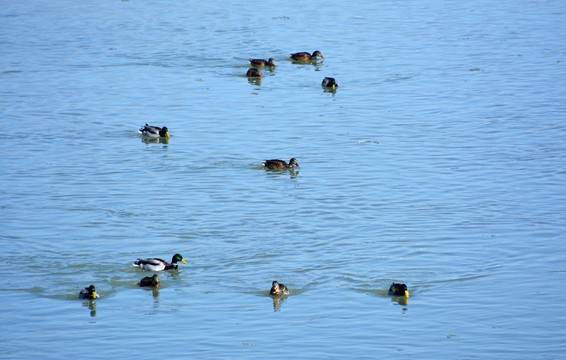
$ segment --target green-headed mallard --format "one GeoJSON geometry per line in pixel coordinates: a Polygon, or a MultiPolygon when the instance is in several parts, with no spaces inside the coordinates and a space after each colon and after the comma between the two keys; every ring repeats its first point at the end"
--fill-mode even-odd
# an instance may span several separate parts
{"type": "Polygon", "coordinates": [[[249,60],[250,64],[254,67],[262,67],[260,68],[267,67],[275,67],[274,60],[273,58],[269,58],[269,60],[259,59],[251,59],[249,60]]]}
{"type": "Polygon", "coordinates": [[[168,128],[164,126],[165,127],[150,126],[146,123],[145,126],[139,129],[140,133],[145,136],[154,138],[163,137],[169,138],[170,136],[168,132],[168,128]]]}
{"type": "Polygon", "coordinates": [[[263,167],[267,169],[276,169],[287,168],[291,168],[294,166],[300,167],[295,158],[291,158],[288,164],[287,162],[277,159],[270,160],[266,160],[263,164],[263,167]]]}
{"type": "Polygon", "coordinates": [[[272,286],[270,290],[270,295],[279,296],[284,295],[288,295],[289,293],[289,291],[287,287],[283,284],[278,283],[277,281],[273,281],[272,284],[272,286]]]}
{"type": "Polygon", "coordinates": [[[158,258],[154,258],[138,259],[133,265],[141,268],[146,271],[158,271],[175,269],[179,268],[177,262],[181,262],[187,265],[187,263],[180,254],[175,254],[172,258],[171,264],[170,264],[163,260],[158,258]]]}
{"type": "Polygon", "coordinates": [[[90,285],[90,286],[81,290],[79,294],[79,298],[82,299],[95,299],[99,297],[99,296],[96,292],[95,286],[94,285],[90,285]]]}
{"type": "Polygon", "coordinates": [[[306,52],[300,52],[291,54],[291,58],[294,60],[303,60],[301,61],[310,60],[316,60],[318,56],[319,57],[323,59],[325,59],[324,58],[319,50],[312,52],[312,56],[310,53],[306,52]]]}
{"type": "Polygon", "coordinates": [[[409,293],[405,284],[395,283],[393,282],[389,289],[388,294],[388,295],[393,296],[403,296],[407,298],[409,297],[409,293]]]}
{"type": "Polygon", "coordinates": [[[139,285],[142,287],[159,287],[160,285],[159,279],[157,274],[155,274],[151,277],[145,277],[141,279],[139,285]]]}
{"type": "Polygon", "coordinates": [[[325,77],[322,82],[322,87],[335,89],[336,87],[337,89],[338,85],[335,80],[334,78],[329,77],[325,77]]]}
{"type": "Polygon", "coordinates": [[[262,74],[260,70],[256,68],[249,68],[246,74],[247,77],[254,77],[261,78],[262,76],[262,74]]]}

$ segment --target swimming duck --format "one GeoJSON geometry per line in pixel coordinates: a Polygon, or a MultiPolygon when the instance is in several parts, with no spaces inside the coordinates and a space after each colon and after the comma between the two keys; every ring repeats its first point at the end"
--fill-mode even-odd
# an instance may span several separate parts
{"type": "Polygon", "coordinates": [[[158,271],[175,269],[179,268],[177,262],[181,262],[187,265],[187,263],[180,254],[175,254],[172,258],[171,264],[170,264],[163,260],[158,258],[154,258],[138,259],[133,265],[141,268],[146,271],[158,271]]]}
{"type": "Polygon", "coordinates": [[[289,161],[289,164],[282,160],[275,159],[271,160],[267,160],[263,163],[263,167],[269,169],[290,168],[291,168],[295,165],[298,167],[300,167],[295,158],[291,158],[289,161]]]}
{"type": "Polygon", "coordinates": [[[287,287],[283,284],[278,283],[277,281],[273,281],[272,283],[272,287],[270,290],[270,295],[280,296],[281,295],[288,295],[289,293],[289,291],[287,287]]]}
{"type": "Polygon", "coordinates": [[[388,295],[393,296],[403,296],[407,298],[409,298],[409,293],[405,284],[396,283],[392,283],[392,284],[389,289],[388,295]]]}
{"type": "Polygon", "coordinates": [[[338,85],[335,80],[334,78],[329,77],[325,77],[322,82],[322,87],[330,88],[334,89],[338,87],[338,85]]]}
{"type": "Polygon", "coordinates": [[[139,284],[142,287],[155,287],[155,288],[160,286],[159,278],[158,278],[157,274],[155,274],[151,277],[146,277],[142,278],[139,284]]]}
{"type": "Polygon", "coordinates": [[[100,296],[96,293],[95,285],[91,285],[90,286],[81,290],[79,294],[79,298],[82,299],[95,299],[100,296]]]}
{"type": "Polygon", "coordinates": [[[275,67],[274,60],[273,58],[269,58],[269,60],[267,61],[263,59],[250,59],[249,61],[252,66],[257,67],[275,67]]]}
{"type": "Polygon", "coordinates": [[[170,136],[168,132],[168,128],[164,126],[165,127],[149,126],[148,124],[144,124],[146,125],[140,129],[139,130],[139,131],[142,135],[154,138],[163,137],[169,138],[170,136]]]}
{"type": "Polygon", "coordinates": [[[255,68],[249,68],[246,74],[247,77],[256,77],[261,78],[262,76],[262,74],[260,70],[255,68]]]}
{"type": "Polygon", "coordinates": [[[319,50],[312,52],[312,56],[310,53],[306,52],[300,52],[291,54],[291,58],[294,60],[316,60],[318,56],[319,57],[323,59],[325,59],[324,58],[319,50]]]}

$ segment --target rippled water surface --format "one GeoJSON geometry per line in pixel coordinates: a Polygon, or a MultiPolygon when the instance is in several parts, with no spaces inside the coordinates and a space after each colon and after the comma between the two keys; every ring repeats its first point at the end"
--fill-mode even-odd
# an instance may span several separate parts
{"type": "Polygon", "coordinates": [[[311,359],[372,359],[376,358],[559,359],[566,353],[566,248],[566,54],[564,43],[566,8],[563,1],[468,1],[268,2],[264,4],[244,2],[41,1],[3,1],[0,7],[0,116],[3,128],[0,200],[2,259],[0,357],[9,359],[90,357],[95,358],[155,358],[264,359],[268,357],[311,359]],[[180,252],[189,262],[175,271],[160,273],[160,290],[139,289],[137,282],[147,274],[131,265],[136,258],[155,256],[168,259],[180,252]],[[273,57],[277,66],[258,80],[247,80],[248,59],[273,57]],[[152,142],[139,136],[137,129],[145,123],[169,127],[170,142],[152,142]],[[263,159],[296,157],[301,168],[279,171],[260,169],[263,159]],[[325,58],[311,65],[288,61],[291,52],[320,50],[325,58]],[[392,281],[407,283],[411,297],[407,300],[386,295],[392,281]],[[268,296],[273,279],[288,285],[291,294],[279,300],[268,296]],[[94,283],[102,297],[92,302],[76,299],[80,289],[94,283]],[[340,88],[326,92],[319,85],[325,76],[335,77],[340,88]]]}

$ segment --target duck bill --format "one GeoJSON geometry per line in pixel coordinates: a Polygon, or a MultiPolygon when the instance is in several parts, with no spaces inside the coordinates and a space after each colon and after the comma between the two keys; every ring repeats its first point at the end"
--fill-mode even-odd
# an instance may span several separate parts
{"type": "Polygon", "coordinates": [[[187,264],[186,260],[184,259],[182,259],[181,262],[185,264],[187,264]]]}
{"type": "Polygon", "coordinates": [[[95,299],[99,297],[99,295],[95,292],[93,292],[93,299],[95,299]]]}
{"type": "Polygon", "coordinates": [[[409,295],[409,293],[406,289],[405,293],[405,297],[407,298],[411,297],[409,295]]]}
{"type": "Polygon", "coordinates": [[[168,138],[170,138],[170,135],[167,131],[166,136],[168,138]]]}

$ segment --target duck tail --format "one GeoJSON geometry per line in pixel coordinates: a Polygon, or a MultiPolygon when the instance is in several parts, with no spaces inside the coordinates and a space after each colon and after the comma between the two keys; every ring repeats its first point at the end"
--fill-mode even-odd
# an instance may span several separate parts
{"type": "Polygon", "coordinates": [[[134,267],[140,267],[140,259],[137,259],[133,264],[134,267]]]}

